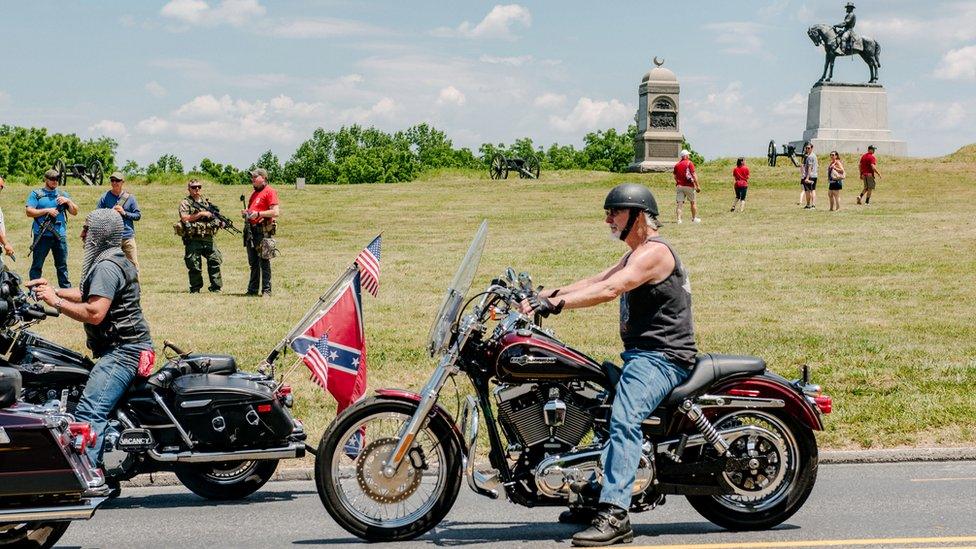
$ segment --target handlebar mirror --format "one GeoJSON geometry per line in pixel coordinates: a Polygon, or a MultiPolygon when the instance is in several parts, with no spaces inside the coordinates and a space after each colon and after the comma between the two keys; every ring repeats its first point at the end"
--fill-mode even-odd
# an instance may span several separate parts
{"type": "Polygon", "coordinates": [[[516,274],[513,268],[509,267],[508,267],[505,272],[507,280],[510,282],[514,284],[516,281],[516,274]]]}

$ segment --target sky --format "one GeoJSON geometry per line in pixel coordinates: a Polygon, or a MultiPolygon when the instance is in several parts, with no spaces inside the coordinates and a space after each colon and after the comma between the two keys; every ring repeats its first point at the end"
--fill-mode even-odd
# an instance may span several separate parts
{"type": "MultiPolygon", "coordinates": [[[[633,124],[639,82],[657,55],[676,73],[681,86],[679,122],[682,133],[705,158],[764,155],[769,139],[782,143],[800,138],[805,127],[807,94],[822,70],[824,53],[807,38],[806,29],[815,23],[840,23],[846,1],[742,0],[734,2],[554,1],[505,4],[474,2],[295,0],[48,1],[4,2],[0,18],[0,123],[36,127],[88,137],[109,136],[119,141],[118,163],[131,159],[144,165],[167,153],[177,154],[188,168],[204,158],[245,168],[269,148],[283,161],[319,127],[329,130],[356,123],[393,132],[424,121],[446,132],[456,146],[470,147],[531,137],[537,145],[580,144],[586,132],[633,124]]],[[[882,44],[880,80],[888,92],[889,122],[895,139],[906,140],[911,156],[941,156],[976,140],[976,1],[856,0],[857,30],[882,44]]],[[[834,81],[865,82],[869,70],[859,58],[838,59],[834,81]]]]}

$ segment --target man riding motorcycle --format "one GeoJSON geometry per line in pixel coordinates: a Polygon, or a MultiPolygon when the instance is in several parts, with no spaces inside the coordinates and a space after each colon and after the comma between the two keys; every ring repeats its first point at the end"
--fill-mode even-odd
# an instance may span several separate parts
{"type": "Polygon", "coordinates": [[[598,274],[557,289],[545,291],[522,302],[522,313],[557,314],[563,310],[593,306],[620,297],[620,333],[625,349],[621,356],[624,362],[611,415],[609,444],[603,458],[605,477],[599,500],[599,509],[586,511],[568,510],[559,516],[561,522],[591,522],[591,526],[573,536],[573,545],[596,546],[632,541],[633,533],[628,516],[632,489],[641,453],[642,436],[641,423],[675,387],[688,378],[697,354],[692,320],[690,282],[677,254],[658,234],[658,207],[650,190],[637,183],[624,183],[612,189],[605,199],[606,220],[613,236],[625,242],[631,249],[617,264],[598,274]]]}
{"type": "Polygon", "coordinates": [[[97,359],[76,410],[76,420],[90,423],[97,436],[97,442],[86,451],[92,464],[101,464],[101,456],[108,417],[138,372],[147,375],[154,361],[150,332],[140,306],[140,288],[136,268],[126,257],[121,247],[123,228],[122,218],[113,209],[97,209],[88,215],[82,233],[84,252],[82,279],[78,288],[52,288],[43,277],[27,283],[37,298],[54,307],[66,316],[83,323],[87,337],[87,345],[97,359]]]}

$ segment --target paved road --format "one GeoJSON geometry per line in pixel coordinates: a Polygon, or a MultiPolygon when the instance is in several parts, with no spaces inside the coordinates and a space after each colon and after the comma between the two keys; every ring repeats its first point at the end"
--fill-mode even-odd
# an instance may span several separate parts
{"type": "MultiPolygon", "coordinates": [[[[673,498],[663,507],[633,517],[637,536],[633,546],[710,549],[804,547],[976,548],[976,461],[858,465],[823,465],[815,490],[803,509],[786,523],[768,532],[734,533],[724,532],[698,516],[682,498],[673,498]]],[[[256,548],[296,546],[362,547],[366,546],[339,528],[324,511],[312,482],[273,482],[245,502],[213,504],[197,497],[180,487],[131,488],[99,510],[91,521],[73,524],[59,546],[146,548],[155,547],[215,547],[256,548]]],[[[554,523],[559,509],[525,509],[500,500],[490,500],[474,495],[464,485],[458,503],[441,526],[416,541],[397,544],[397,548],[444,546],[487,547],[567,547],[575,528],[554,523]]]]}

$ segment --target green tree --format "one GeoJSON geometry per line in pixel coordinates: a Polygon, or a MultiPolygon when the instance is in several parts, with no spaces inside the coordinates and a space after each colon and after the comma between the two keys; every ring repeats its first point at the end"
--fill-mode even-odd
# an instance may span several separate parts
{"type": "Polygon", "coordinates": [[[685,139],[682,143],[682,149],[688,150],[690,154],[689,158],[696,166],[700,165],[706,161],[703,156],[694,150],[690,143],[685,139]]]}
{"type": "Polygon", "coordinates": [[[247,171],[249,173],[258,167],[267,170],[268,174],[269,182],[285,182],[283,168],[278,158],[271,150],[268,150],[260,156],[255,163],[250,166],[247,171]]]}

